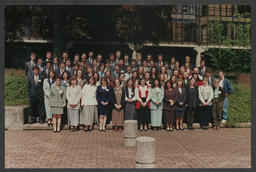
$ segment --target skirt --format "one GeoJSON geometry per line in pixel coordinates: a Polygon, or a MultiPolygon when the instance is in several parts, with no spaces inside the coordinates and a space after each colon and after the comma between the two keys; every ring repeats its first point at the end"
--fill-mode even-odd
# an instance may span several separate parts
{"type": "Polygon", "coordinates": [[[174,111],[172,107],[171,110],[163,110],[163,113],[164,117],[163,122],[169,124],[173,124],[174,122],[174,111]]]}
{"type": "Polygon", "coordinates": [[[179,111],[181,110],[176,110],[176,118],[183,118],[184,116],[184,110],[179,111]]]}
{"type": "Polygon", "coordinates": [[[134,120],[135,118],[135,105],[136,104],[127,102],[125,106],[125,110],[124,114],[125,120],[134,120]]]}
{"type": "Polygon", "coordinates": [[[79,115],[80,109],[76,109],[68,108],[67,111],[68,117],[68,121],[69,119],[68,124],[71,126],[78,126],[79,124],[79,115]]]}
{"type": "Polygon", "coordinates": [[[122,109],[118,111],[119,110],[113,109],[112,112],[112,126],[123,126],[124,124],[124,110],[122,109]]]}
{"type": "Polygon", "coordinates": [[[160,127],[162,122],[162,110],[160,109],[151,109],[151,126],[156,127],[160,127]]]}
{"type": "Polygon", "coordinates": [[[63,108],[64,107],[51,107],[51,110],[52,114],[63,114],[64,113],[63,108]]]}
{"type": "Polygon", "coordinates": [[[81,113],[80,114],[80,124],[87,125],[93,125],[94,119],[96,115],[98,118],[98,113],[97,106],[95,105],[85,105],[82,109],[81,113]]]}
{"type": "MultiPolygon", "coordinates": [[[[137,111],[138,124],[139,123],[141,125],[148,125],[148,124],[150,121],[150,108],[149,110],[148,106],[143,107],[142,105],[137,111]]],[[[145,102],[146,100],[146,98],[142,98],[142,101],[145,102]]]]}

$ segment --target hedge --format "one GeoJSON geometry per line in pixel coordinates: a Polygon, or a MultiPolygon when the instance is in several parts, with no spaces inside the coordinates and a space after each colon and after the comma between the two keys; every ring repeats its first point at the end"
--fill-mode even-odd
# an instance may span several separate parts
{"type": "MultiPolygon", "coordinates": [[[[232,95],[229,96],[229,110],[228,123],[227,123],[229,127],[235,127],[235,123],[250,122],[251,116],[251,88],[244,88],[242,85],[232,82],[233,88],[234,86],[234,91],[232,95]]],[[[5,77],[5,105],[9,106],[14,105],[27,105],[28,103],[28,99],[26,81],[26,76],[19,74],[15,73],[11,70],[10,74],[5,77]]]]}
{"type": "Polygon", "coordinates": [[[28,104],[28,100],[27,83],[27,77],[21,74],[18,74],[12,71],[7,75],[5,77],[5,104],[6,106],[19,105],[26,105],[28,104]]]}

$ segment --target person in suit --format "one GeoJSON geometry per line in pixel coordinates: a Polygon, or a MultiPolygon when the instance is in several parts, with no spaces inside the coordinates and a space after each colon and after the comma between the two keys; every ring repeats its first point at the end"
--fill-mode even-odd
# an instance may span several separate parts
{"type": "Polygon", "coordinates": [[[159,72],[161,67],[162,66],[164,65],[163,58],[163,57],[160,53],[157,58],[158,60],[157,64],[156,62],[156,67],[159,72]]]}
{"type": "Polygon", "coordinates": [[[77,86],[78,84],[81,88],[82,89],[86,83],[86,81],[83,75],[83,71],[79,69],[78,69],[76,74],[75,77],[76,77],[78,81],[77,86]]]}
{"type": "Polygon", "coordinates": [[[193,69],[192,71],[191,66],[189,63],[185,63],[185,70],[189,75],[190,77],[193,73],[193,69]]]}
{"type": "Polygon", "coordinates": [[[37,66],[36,65],[36,54],[33,52],[31,52],[30,57],[30,61],[28,62],[26,62],[25,67],[25,72],[26,76],[33,75],[33,69],[32,71],[33,67],[37,66]]]}
{"type": "Polygon", "coordinates": [[[91,66],[93,61],[93,55],[94,55],[93,51],[89,51],[88,55],[87,64],[91,66]]]}
{"type": "Polygon", "coordinates": [[[40,123],[43,124],[45,119],[44,104],[44,100],[43,83],[43,79],[39,73],[39,68],[36,66],[35,65],[32,69],[33,73],[34,74],[28,75],[27,82],[28,93],[29,103],[30,119],[29,123],[35,123],[36,121],[37,116],[39,116],[40,123]]]}
{"type": "Polygon", "coordinates": [[[98,104],[98,110],[100,117],[100,127],[99,131],[106,131],[105,127],[107,119],[107,114],[109,113],[111,104],[111,89],[107,84],[107,80],[104,76],[101,81],[101,85],[97,87],[96,96],[98,104]]]}
{"type": "Polygon", "coordinates": [[[155,130],[159,130],[161,126],[162,122],[162,110],[163,104],[164,90],[160,83],[159,79],[154,79],[152,83],[151,91],[150,96],[151,94],[151,102],[150,106],[151,112],[151,125],[154,129],[155,130]]]}
{"type": "Polygon", "coordinates": [[[100,63],[99,71],[98,72],[99,76],[99,80],[101,80],[101,77],[102,79],[105,75],[105,71],[104,73],[105,66],[103,62],[101,65],[100,63]]]}
{"type": "Polygon", "coordinates": [[[187,102],[188,108],[187,119],[188,129],[190,130],[194,130],[193,126],[194,118],[199,102],[198,93],[198,89],[196,85],[196,81],[193,77],[189,82],[188,84],[187,93],[187,102]]]}
{"type": "Polygon", "coordinates": [[[70,131],[74,132],[76,131],[79,124],[80,107],[81,93],[81,87],[77,85],[78,82],[77,78],[73,77],[70,80],[69,87],[67,87],[66,92],[67,106],[68,124],[70,127],[70,131]]]}
{"type": "Polygon", "coordinates": [[[124,65],[126,68],[129,64],[130,66],[130,59],[128,54],[125,54],[124,57],[124,65]]]}
{"type": "MultiPolygon", "coordinates": [[[[61,86],[63,86],[66,90],[69,85],[69,76],[67,71],[64,71],[61,77],[61,86]]],[[[67,124],[68,120],[67,119],[67,106],[65,106],[64,109],[64,113],[61,121],[63,125],[67,124]]],[[[58,74],[57,77],[59,77],[58,74]]]]}
{"type": "Polygon", "coordinates": [[[92,67],[90,66],[88,66],[85,74],[84,77],[86,80],[87,82],[89,79],[89,77],[93,75],[92,67]]]}
{"type": "MultiPolygon", "coordinates": [[[[48,122],[48,123],[49,128],[52,124],[52,115],[51,108],[49,103],[51,87],[52,85],[55,81],[55,74],[53,70],[51,70],[47,73],[49,73],[48,77],[43,80],[43,84],[44,96],[44,104],[46,115],[48,122]]],[[[49,63],[48,61],[47,63],[49,63]]]]}
{"type": "Polygon", "coordinates": [[[76,64],[71,68],[71,73],[70,71],[71,77],[73,77],[77,75],[77,73],[78,69],[79,71],[79,66],[80,65],[76,64]]]}
{"type": "Polygon", "coordinates": [[[84,51],[81,55],[81,61],[85,61],[86,63],[87,56],[85,52],[84,51]]]}
{"type": "Polygon", "coordinates": [[[205,64],[206,63],[204,59],[203,59],[200,61],[199,74],[204,77],[206,76],[206,72],[209,68],[210,67],[206,67],[205,64]]]}
{"type": "Polygon", "coordinates": [[[62,60],[61,61],[65,63],[66,63],[66,61],[69,57],[69,55],[67,51],[63,51],[62,56],[62,60]]]}
{"type": "Polygon", "coordinates": [[[223,104],[224,102],[225,96],[225,92],[224,88],[219,86],[220,80],[219,78],[215,78],[214,81],[213,94],[212,109],[213,125],[213,129],[218,130],[220,129],[220,125],[222,117],[223,104]]]}
{"type": "Polygon", "coordinates": [[[49,51],[47,51],[46,54],[46,59],[44,65],[46,65],[46,62],[50,62],[52,66],[52,53],[49,51]]]}
{"type": "Polygon", "coordinates": [[[65,70],[65,63],[63,62],[61,62],[59,68],[57,69],[56,76],[61,77],[62,77],[62,76],[65,71],[69,74],[68,75],[70,74],[65,70]]]}
{"type": "Polygon", "coordinates": [[[172,80],[168,80],[165,85],[164,93],[163,104],[163,111],[164,119],[163,121],[166,125],[166,129],[169,133],[169,131],[173,131],[174,117],[174,106],[176,102],[178,97],[178,93],[176,89],[173,85],[171,81],[172,80]]]}
{"type": "Polygon", "coordinates": [[[69,72],[70,76],[71,75],[71,71],[72,69],[71,65],[71,61],[68,57],[68,59],[66,59],[65,68],[65,70],[69,72]]]}
{"type": "Polygon", "coordinates": [[[212,73],[210,69],[209,68],[206,72],[206,77],[208,80],[208,85],[209,85],[213,88],[214,87],[214,83],[215,77],[211,75],[213,74],[212,73]]]}
{"type": "Polygon", "coordinates": [[[121,51],[119,50],[116,51],[116,55],[115,60],[116,58],[116,63],[119,63],[119,61],[121,58],[121,51]]]}
{"type": "Polygon", "coordinates": [[[232,94],[233,92],[233,87],[230,81],[226,78],[225,77],[224,72],[222,71],[219,72],[220,84],[219,83],[220,87],[223,87],[225,91],[225,96],[223,108],[222,119],[223,117],[222,123],[226,123],[228,118],[228,105],[229,101],[228,100],[228,96],[232,94]]]}
{"type": "Polygon", "coordinates": [[[101,54],[98,54],[96,59],[97,63],[97,66],[99,70],[100,64],[104,63],[103,62],[103,58],[101,54]]]}
{"type": "Polygon", "coordinates": [[[125,73],[126,69],[125,65],[124,64],[124,60],[123,59],[119,59],[119,64],[118,62],[120,70],[121,73],[125,73]]]}
{"type": "Polygon", "coordinates": [[[137,53],[136,56],[136,68],[139,68],[137,67],[142,66],[142,54],[141,53],[137,53]]]}
{"type": "Polygon", "coordinates": [[[72,65],[73,67],[75,64],[79,65],[80,56],[77,52],[74,56],[74,59],[72,65]]]}
{"type": "Polygon", "coordinates": [[[149,67],[150,64],[151,59],[152,61],[152,55],[151,54],[147,54],[146,59],[149,67]]]}
{"type": "Polygon", "coordinates": [[[131,67],[129,64],[126,68],[126,71],[124,81],[128,81],[132,76],[132,72],[131,67]]]}
{"type": "Polygon", "coordinates": [[[61,78],[57,77],[55,77],[55,83],[51,86],[49,98],[49,103],[51,110],[53,118],[53,132],[60,132],[61,122],[61,115],[64,114],[64,110],[63,110],[66,105],[66,88],[63,86],[61,86],[61,78]]]}
{"type": "Polygon", "coordinates": [[[110,68],[114,69],[116,63],[114,55],[114,53],[111,53],[109,57],[110,67],[110,68]]]}
{"type": "Polygon", "coordinates": [[[175,68],[175,64],[176,60],[175,57],[171,57],[171,61],[170,68],[172,71],[173,72],[175,68]]]}
{"type": "Polygon", "coordinates": [[[143,61],[143,66],[144,72],[149,72],[150,70],[148,66],[148,63],[146,59],[144,60],[143,61]]]}
{"type": "MultiPolygon", "coordinates": [[[[56,55],[53,59],[53,63],[52,67],[53,71],[54,69],[55,75],[59,69],[58,57],[56,55]]],[[[60,76],[59,75],[59,77],[60,77],[60,76]]]]}
{"type": "Polygon", "coordinates": [[[98,63],[96,59],[93,59],[92,62],[92,68],[93,72],[97,72],[98,70],[98,63]]]}
{"type": "Polygon", "coordinates": [[[119,78],[120,74],[120,68],[118,64],[116,64],[114,68],[114,71],[112,73],[112,77],[115,78],[119,78]]]}
{"type": "Polygon", "coordinates": [[[146,85],[145,78],[142,78],[139,83],[140,85],[136,87],[135,92],[137,101],[136,103],[136,107],[138,119],[138,122],[140,127],[140,131],[143,131],[143,127],[145,132],[148,128],[148,124],[150,121],[150,103],[151,95],[150,87],[146,85]]]}
{"type": "Polygon", "coordinates": [[[84,130],[85,132],[89,131],[92,131],[93,122],[96,120],[98,124],[98,111],[97,107],[98,103],[96,98],[96,94],[97,88],[95,80],[93,76],[90,76],[89,79],[89,83],[84,86],[82,90],[82,94],[81,101],[82,111],[80,115],[80,124],[86,125],[85,126],[84,130]]]}
{"type": "Polygon", "coordinates": [[[44,69],[43,64],[43,60],[40,56],[37,61],[36,67],[37,65],[39,68],[39,75],[41,75],[44,69]]]}
{"type": "Polygon", "coordinates": [[[176,130],[180,130],[179,129],[183,130],[183,126],[184,112],[186,107],[185,106],[187,99],[187,93],[185,88],[184,87],[184,83],[182,79],[178,79],[177,82],[177,89],[176,87],[178,94],[178,95],[176,103],[174,109],[176,113],[176,130]]]}
{"type": "Polygon", "coordinates": [[[131,67],[132,71],[137,71],[137,67],[136,63],[137,63],[135,59],[132,59],[131,62],[131,67]]]}
{"type": "Polygon", "coordinates": [[[121,84],[120,79],[116,78],[115,81],[115,85],[113,90],[112,99],[112,125],[115,129],[116,132],[118,130],[121,131],[124,124],[124,116],[125,98],[125,93],[123,87],[121,87],[121,84]]]}
{"type": "Polygon", "coordinates": [[[44,79],[48,77],[49,72],[52,70],[51,67],[51,62],[47,61],[49,62],[46,62],[46,64],[44,68],[44,69],[41,74],[44,79]]]}
{"type": "Polygon", "coordinates": [[[166,69],[167,74],[169,78],[172,76],[172,71],[169,67],[169,64],[166,60],[164,63],[164,66],[166,69]]]}
{"type": "Polygon", "coordinates": [[[205,77],[203,81],[203,85],[199,86],[198,91],[200,103],[200,124],[201,128],[206,129],[208,129],[209,122],[211,110],[212,101],[213,97],[213,91],[212,87],[208,85],[208,81],[205,77]]]}
{"type": "Polygon", "coordinates": [[[125,117],[124,115],[125,120],[132,120],[136,119],[135,112],[135,104],[136,100],[135,91],[134,83],[133,83],[132,79],[128,79],[127,81],[127,85],[124,90],[125,90],[125,111],[124,113],[125,117]]]}
{"type": "Polygon", "coordinates": [[[188,68],[192,70],[194,67],[195,66],[191,63],[191,59],[190,56],[186,56],[185,59],[185,64],[188,63],[188,67],[187,70],[188,68]]]}

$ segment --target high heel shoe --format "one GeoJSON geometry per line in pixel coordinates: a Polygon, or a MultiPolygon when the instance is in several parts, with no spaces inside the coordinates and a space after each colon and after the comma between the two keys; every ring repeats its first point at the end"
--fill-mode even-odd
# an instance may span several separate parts
{"type": "Polygon", "coordinates": [[[48,127],[52,126],[51,125],[50,121],[49,123],[48,121],[48,127]]]}

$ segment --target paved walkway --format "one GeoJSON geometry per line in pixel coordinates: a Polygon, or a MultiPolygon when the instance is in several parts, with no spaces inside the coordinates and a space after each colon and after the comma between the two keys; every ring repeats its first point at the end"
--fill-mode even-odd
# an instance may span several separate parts
{"type": "MultiPolygon", "coordinates": [[[[5,131],[5,167],[8,168],[134,168],[136,151],[136,148],[129,148],[123,147],[123,132],[116,132],[109,130],[105,133],[101,133],[97,131],[86,133],[82,131],[71,133],[66,129],[60,133],[56,134],[48,130],[28,130],[24,131],[5,131]]],[[[251,128],[241,128],[239,129],[224,129],[217,131],[211,129],[207,131],[199,129],[192,131],[187,130],[181,131],[167,132],[163,130],[157,131],[139,132],[140,137],[146,135],[156,138],[156,168],[251,168],[251,128]]]]}

